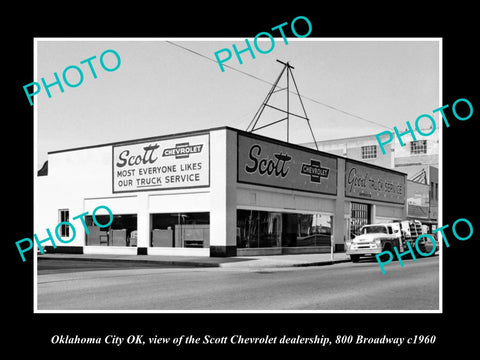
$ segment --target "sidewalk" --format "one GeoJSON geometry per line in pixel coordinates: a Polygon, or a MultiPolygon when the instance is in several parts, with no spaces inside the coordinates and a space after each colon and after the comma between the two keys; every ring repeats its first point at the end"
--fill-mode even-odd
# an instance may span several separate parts
{"type": "Polygon", "coordinates": [[[344,252],[334,253],[333,262],[331,259],[331,254],[306,254],[284,255],[255,256],[223,258],[219,257],[200,257],[178,256],[138,255],[103,255],[81,254],[74,254],[46,253],[43,255],[38,255],[38,261],[59,260],[100,261],[106,261],[143,264],[155,265],[157,263],[160,265],[169,265],[183,267],[217,267],[246,269],[265,268],[293,267],[316,266],[328,265],[350,261],[350,258],[344,252]]]}
{"type": "Polygon", "coordinates": [[[333,262],[330,253],[322,254],[303,254],[281,255],[238,257],[235,259],[241,259],[244,261],[238,262],[230,262],[221,264],[222,267],[235,268],[268,268],[291,267],[321,266],[350,261],[350,257],[343,252],[333,254],[333,262]]]}

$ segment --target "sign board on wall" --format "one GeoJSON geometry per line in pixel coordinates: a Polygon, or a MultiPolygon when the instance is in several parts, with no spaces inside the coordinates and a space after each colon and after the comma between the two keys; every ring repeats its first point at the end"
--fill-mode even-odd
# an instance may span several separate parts
{"type": "Polygon", "coordinates": [[[209,186],[209,133],[184,137],[151,140],[128,144],[116,145],[112,146],[112,185],[114,193],[137,191],[146,191],[168,189],[198,187],[209,186]]]}
{"type": "Polygon", "coordinates": [[[303,150],[293,146],[275,142],[269,142],[260,139],[238,134],[238,147],[237,178],[238,182],[303,191],[330,194],[335,195],[337,191],[337,162],[336,157],[322,154],[313,150],[303,150]]]}
{"type": "Polygon", "coordinates": [[[405,176],[400,174],[388,171],[346,160],[345,185],[345,196],[357,198],[375,200],[401,204],[405,204],[406,194],[406,189],[405,176]]]}

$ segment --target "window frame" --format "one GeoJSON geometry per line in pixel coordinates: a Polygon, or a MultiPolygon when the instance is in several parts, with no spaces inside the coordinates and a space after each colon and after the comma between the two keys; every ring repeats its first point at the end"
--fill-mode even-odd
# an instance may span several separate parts
{"type": "Polygon", "coordinates": [[[410,142],[410,154],[413,155],[427,154],[427,140],[418,140],[410,142]]]}
{"type": "Polygon", "coordinates": [[[362,159],[376,159],[377,157],[377,145],[364,145],[366,146],[361,146],[361,153],[362,159]]]}
{"type": "MultiPolygon", "coordinates": [[[[65,222],[69,222],[69,209],[65,208],[61,209],[59,209],[58,212],[59,223],[65,222]]],[[[68,224],[61,224],[60,231],[60,237],[64,238],[68,238],[70,235],[70,233],[68,224]]]]}

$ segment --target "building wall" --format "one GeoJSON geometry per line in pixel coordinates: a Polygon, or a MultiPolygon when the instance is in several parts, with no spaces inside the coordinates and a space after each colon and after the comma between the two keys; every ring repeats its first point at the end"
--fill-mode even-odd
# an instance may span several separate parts
{"type": "Polygon", "coordinates": [[[211,181],[210,204],[211,246],[211,256],[232,256],[236,255],[236,206],[237,198],[235,190],[236,186],[236,157],[237,140],[236,133],[227,129],[228,130],[213,131],[210,138],[211,146],[211,181]]]}
{"type": "Polygon", "coordinates": [[[429,197],[429,185],[415,182],[408,180],[408,187],[407,198],[408,208],[407,213],[409,217],[417,219],[428,219],[429,217],[430,200],[429,197]]]}
{"type": "Polygon", "coordinates": [[[237,204],[239,208],[265,209],[293,211],[293,210],[316,211],[331,213],[335,212],[335,196],[323,196],[319,194],[306,194],[288,190],[268,188],[245,184],[239,184],[237,188],[237,204]]]}
{"type": "MultiPolygon", "coordinates": [[[[439,132],[437,131],[430,135],[425,137],[415,132],[416,140],[426,141],[426,153],[418,154],[412,153],[411,146],[413,139],[412,135],[408,133],[401,137],[404,144],[402,147],[396,136],[393,141],[384,145],[386,153],[382,154],[380,147],[374,135],[322,141],[317,143],[320,150],[332,152],[345,157],[380,166],[397,170],[407,174],[407,179],[423,182],[426,185],[418,185],[410,181],[407,182],[407,198],[411,200],[408,209],[408,216],[411,218],[417,218],[424,217],[426,212],[429,216],[421,219],[435,227],[438,217],[439,187],[438,171],[440,147],[439,132]],[[377,157],[373,159],[362,159],[362,146],[367,146],[372,145],[377,147],[377,157]],[[418,202],[419,196],[429,199],[429,204],[416,205],[412,202],[418,202]]],[[[312,148],[316,145],[311,143],[306,145],[312,148]]],[[[399,129],[400,134],[403,131],[399,129]]]]}
{"type": "Polygon", "coordinates": [[[421,219],[426,222],[436,223],[438,219],[439,185],[438,168],[430,165],[410,165],[398,166],[397,169],[406,173],[409,180],[407,184],[408,217],[415,218],[421,219]]]}
{"type": "Polygon", "coordinates": [[[439,173],[438,168],[433,166],[429,166],[429,178],[431,195],[430,198],[430,219],[437,221],[438,219],[438,208],[440,196],[441,196],[439,188],[439,173]]]}
{"type": "MultiPolygon", "coordinates": [[[[80,219],[72,219],[76,216],[86,212],[90,215],[97,206],[106,206],[116,215],[137,214],[137,247],[93,246],[84,246],[84,253],[103,253],[136,254],[139,248],[148,249],[149,254],[198,255],[209,256],[209,249],[165,248],[150,248],[151,229],[150,215],[156,213],[183,212],[211,212],[213,216],[212,220],[215,225],[219,221],[217,213],[223,213],[224,209],[216,203],[211,203],[210,193],[213,188],[218,194],[218,188],[224,188],[225,181],[220,179],[225,178],[225,131],[211,131],[212,150],[210,154],[210,167],[211,183],[209,187],[183,189],[168,189],[157,191],[112,193],[112,145],[98,146],[89,148],[50,153],[48,158],[49,166],[48,176],[37,176],[35,210],[35,230],[41,229],[46,234],[46,229],[54,230],[59,221],[59,209],[68,209],[70,217],[69,221],[74,225],[77,234],[73,240],[63,243],[54,237],[57,246],[68,247],[83,247],[86,243],[85,231],[80,219]],[[223,132],[224,141],[220,140],[223,132]]],[[[97,214],[108,214],[101,209],[97,214]]],[[[51,245],[50,241],[43,245],[51,245]]]]}
{"type": "Polygon", "coordinates": [[[117,199],[111,195],[111,147],[99,147],[74,151],[48,154],[49,166],[48,175],[37,177],[37,185],[35,227],[37,232],[45,233],[48,227],[52,232],[59,221],[59,209],[69,209],[70,221],[76,228],[76,237],[70,242],[64,243],[58,242],[57,245],[64,246],[83,246],[85,242],[85,233],[80,219],[73,220],[74,217],[85,212],[91,213],[97,205],[105,205],[112,209],[118,214],[130,212],[138,208],[137,196],[133,195],[117,199]]]}
{"type": "Polygon", "coordinates": [[[395,206],[382,204],[375,204],[375,215],[373,219],[373,223],[377,223],[388,222],[395,220],[400,220],[405,219],[406,212],[404,206],[398,206],[400,205],[395,206]]]}
{"type": "MultiPolygon", "coordinates": [[[[370,135],[357,137],[317,141],[318,150],[329,152],[337,155],[362,161],[387,168],[392,168],[418,164],[434,166],[438,168],[439,164],[439,134],[437,130],[431,135],[424,137],[415,132],[415,138],[418,140],[425,140],[427,144],[427,150],[425,154],[412,154],[411,149],[411,142],[414,140],[410,133],[401,137],[404,146],[403,147],[395,136],[393,141],[383,146],[385,150],[385,154],[383,154],[375,135],[370,135]],[[370,146],[374,144],[377,148],[377,157],[373,159],[362,159],[362,146],[370,146]]],[[[315,149],[315,143],[308,143],[303,145],[315,149]]]]}
{"type": "MultiPolygon", "coordinates": [[[[384,146],[386,154],[382,154],[381,150],[374,135],[371,136],[368,136],[353,138],[330,140],[317,142],[318,148],[319,150],[335,154],[340,156],[362,161],[371,164],[387,168],[394,168],[394,154],[395,156],[394,147],[391,143],[384,146]],[[377,154],[376,158],[362,158],[362,146],[375,146],[377,154]]],[[[311,143],[305,145],[311,148],[315,148],[315,144],[311,143]]]]}
{"type": "Polygon", "coordinates": [[[439,164],[439,139],[438,132],[436,132],[427,137],[416,135],[416,140],[426,141],[427,147],[425,154],[416,154],[411,152],[411,142],[413,141],[411,135],[407,135],[402,138],[404,145],[403,147],[395,137],[395,167],[413,165],[431,165],[438,168],[439,164]]]}

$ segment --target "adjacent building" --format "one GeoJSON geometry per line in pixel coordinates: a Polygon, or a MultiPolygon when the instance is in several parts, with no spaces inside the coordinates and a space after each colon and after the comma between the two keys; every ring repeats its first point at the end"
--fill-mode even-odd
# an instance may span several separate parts
{"type": "MultiPolygon", "coordinates": [[[[439,155],[440,149],[438,132],[434,132],[431,136],[425,137],[417,134],[415,142],[409,135],[402,138],[403,146],[396,140],[384,146],[385,154],[383,154],[378,144],[375,134],[371,135],[321,141],[317,142],[317,149],[348,158],[360,160],[363,162],[397,170],[407,174],[407,219],[419,219],[432,230],[437,227],[438,219],[439,179],[439,155]]],[[[314,143],[303,144],[308,147],[315,148],[314,143]]]]}

